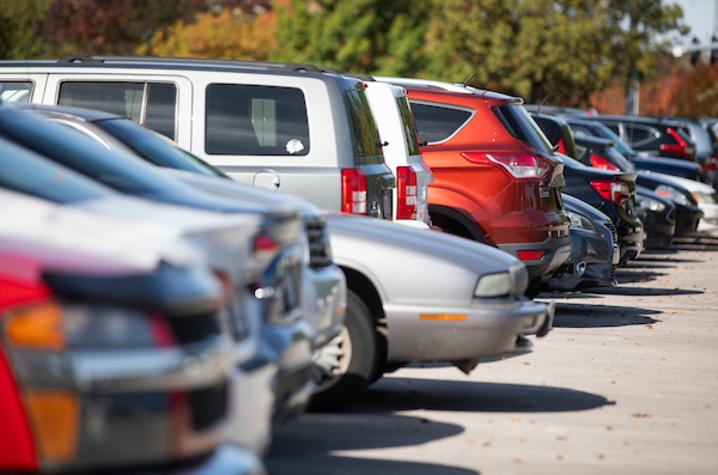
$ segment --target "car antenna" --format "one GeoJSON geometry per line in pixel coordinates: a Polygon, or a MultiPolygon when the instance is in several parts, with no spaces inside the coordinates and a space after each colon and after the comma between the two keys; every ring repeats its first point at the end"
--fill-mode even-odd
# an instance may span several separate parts
{"type": "Polygon", "coordinates": [[[487,59],[483,59],[485,60],[477,66],[475,70],[463,83],[464,88],[469,86],[471,81],[477,76],[481,67],[486,63],[487,59]]]}
{"type": "Polygon", "coordinates": [[[552,96],[552,93],[547,93],[540,102],[538,107],[536,111],[536,114],[540,114],[541,109],[547,99],[552,96]]]}

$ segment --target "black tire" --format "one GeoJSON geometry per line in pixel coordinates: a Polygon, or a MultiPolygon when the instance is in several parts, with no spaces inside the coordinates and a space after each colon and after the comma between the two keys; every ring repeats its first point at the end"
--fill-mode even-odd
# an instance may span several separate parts
{"type": "Polygon", "coordinates": [[[347,305],[344,324],[351,344],[351,353],[349,362],[346,372],[337,376],[327,385],[319,387],[311,399],[309,409],[323,411],[337,409],[357,399],[367,388],[371,383],[374,376],[380,372],[381,356],[379,349],[379,336],[368,308],[362,300],[351,290],[347,290],[347,305]]]}

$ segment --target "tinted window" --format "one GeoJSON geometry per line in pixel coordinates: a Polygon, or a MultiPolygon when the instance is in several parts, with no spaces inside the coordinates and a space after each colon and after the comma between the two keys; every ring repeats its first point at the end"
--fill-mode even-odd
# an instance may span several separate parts
{"type": "Polygon", "coordinates": [[[98,184],[70,170],[60,166],[28,150],[6,140],[0,138],[0,187],[23,193],[57,203],[70,203],[100,198],[113,192],[98,184]]]}
{"type": "Polygon", "coordinates": [[[509,133],[514,137],[541,150],[552,153],[552,146],[539,127],[521,105],[492,106],[492,109],[509,133]]]}
{"type": "Polygon", "coordinates": [[[206,124],[205,151],[209,154],[240,155],[306,155],[309,151],[310,143],[305,98],[303,92],[298,88],[228,84],[210,84],[206,91],[206,124]]]}
{"type": "Polygon", "coordinates": [[[30,81],[16,82],[4,81],[0,83],[0,99],[10,102],[29,103],[30,101],[30,97],[33,85],[30,81]]]}
{"type": "Polygon", "coordinates": [[[380,141],[378,130],[369,105],[363,90],[351,88],[344,91],[345,99],[349,116],[354,147],[355,155],[360,161],[360,163],[376,163],[383,162],[383,156],[379,145],[380,141]]]}
{"type": "Polygon", "coordinates": [[[415,130],[414,121],[408,100],[405,96],[397,97],[397,104],[400,114],[403,127],[403,130],[409,155],[415,155],[419,154],[419,150],[416,131],[415,130]]]}
{"type": "Polygon", "coordinates": [[[156,165],[169,168],[178,169],[209,175],[226,176],[224,173],[182,149],[173,142],[125,119],[113,119],[94,122],[95,125],[101,128],[127,146],[144,159],[156,165]]]}
{"type": "Polygon", "coordinates": [[[411,107],[420,141],[429,143],[440,142],[445,140],[458,131],[468,120],[472,114],[469,110],[428,104],[419,102],[411,101],[411,107]]]}
{"type": "Polygon", "coordinates": [[[176,86],[172,84],[136,82],[63,82],[60,86],[58,104],[61,105],[102,111],[128,118],[171,138],[175,138],[175,118],[176,86]]]}

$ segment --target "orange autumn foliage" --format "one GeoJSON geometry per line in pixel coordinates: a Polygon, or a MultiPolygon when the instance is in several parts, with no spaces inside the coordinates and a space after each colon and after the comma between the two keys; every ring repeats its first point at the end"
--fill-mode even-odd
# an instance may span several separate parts
{"type": "MultiPolygon", "coordinates": [[[[152,54],[159,56],[202,57],[230,59],[266,60],[276,47],[275,35],[277,23],[274,11],[263,11],[256,15],[236,9],[225,8],[218,14],[208,12],[197,14],[194,24],[180,21],[170,26],[166,31],[155,34],[152,40],[152,54]]],[[[137,49],[138,54],[147,54],[147,45],[142,45],[137,49]]]]}

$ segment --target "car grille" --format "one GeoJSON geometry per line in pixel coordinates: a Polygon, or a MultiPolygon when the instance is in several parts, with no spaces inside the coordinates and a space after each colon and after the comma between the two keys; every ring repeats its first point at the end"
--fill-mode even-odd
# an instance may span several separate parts
{"type": "Polygon", "coordinates": [[[305,229],[309,244],[310,255],[309,262],[309,266],[313,268],[321,268],[330,265],[332,262],[328,235],[324,219],[319,217],[312,219],[308,219],[305,223],[305,229]]]}
{"type": "Polygon", "coordinates": [[[228,409],[228,387],[227,382],[213,387],[189,392],[189,403],[191,408],[192,426],[195,431],[199,431],[207,429],[223,419],[227,413],[228,409]]]}
{"type": "Polygon", "coordinates": [[[612,282],[616,280],[617,265],[613,265],[611,266],[610,277],[610,281],[612,282]]]}
{"type": "Polygon", "coordinates": [[[613,239],[614,243],[618,243],[618,237],[616,228],[612,221],[606,221],[604,224],[611,232],[613,239]]]}
{"type": "Polygon", "coordinates": [[[675,207],[672,207],[666,217],[667,221],[674,224],[676,215],[675,208],[675,207]]]}
{"type": "Polygon", "coordinates": [[[186,316],[180,316],[168,318],[167,321],[178,344],[187,344],[202,341],[209,337],[219,335],[221,331],[216,313],[212,312],[186,316]]]}

